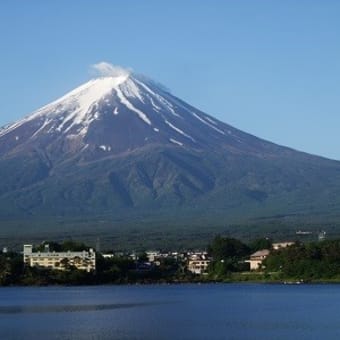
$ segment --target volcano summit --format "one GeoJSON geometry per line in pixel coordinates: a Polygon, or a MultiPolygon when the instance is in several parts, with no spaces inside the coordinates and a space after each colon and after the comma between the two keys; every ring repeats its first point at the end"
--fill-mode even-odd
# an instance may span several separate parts
{"type": "Polygon", "coordinates": [[[61,150],[59,157],[64,158],[73,153],[85,155],[91,154],[96,159],[104,156],[115,155],[139,149],[149,145],[174,145],[197,150],[234,149],[240,152],[246,148],[256,153],[257,148],[267,148],[267,144],[253,137],[251,141],[247,141],[249,136],[203,113],[178,99],[150,80],[127,73],[114,76],[105,76],[91,80],[48,105],[42,108],[20,121],[0,130],[1,143],[7,146],[5,153],[1,149],[1,154],[11,153],[18,149],[24,148],[32,150],[36,147],[42,150],[48,149],[53,153],[57,150],[61,150]]]}
{"type": "Polygon", "coordinates": [[[44,219],[50,221],[50,228],[54,228],[54,221],[91,220],[93,230],[99,220],[117,221],[122,228],[132,218],[142,223],[149,220],[187,225],[192,217],[204,224],[222,224],[249,221],[255,219],[294,216],[301,220],[308,219],[312,216],[337,218],[340,187],[340,163],[273,144],[243,132],[204,113],[174,96],[162,86],[145,77],[120,69],[120,71],[93,79],[15,123],[4,127],[0,131],[0,216],[2,225],[24,221],[44,219]]]}

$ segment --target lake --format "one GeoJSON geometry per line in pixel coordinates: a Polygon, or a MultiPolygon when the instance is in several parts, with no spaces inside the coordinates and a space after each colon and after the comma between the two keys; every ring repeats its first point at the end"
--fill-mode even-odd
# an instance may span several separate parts
{"type": "Polygon", "coordinates": [[[187,284],[181,285],[94,286],[88,287],[20,287],[0,288],[0,339],[119,339],[340,339],[340,285],[281,285],[259,284],[187,284]]]}

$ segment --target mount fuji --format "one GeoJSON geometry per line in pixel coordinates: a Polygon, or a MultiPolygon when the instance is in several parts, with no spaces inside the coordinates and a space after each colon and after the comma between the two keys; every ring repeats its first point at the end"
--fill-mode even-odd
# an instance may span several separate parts
{"type": "Polygon", "coordinates": [[[59,99],[47,105],[25,118],[0,130],[1,145],[0,156],[6,156],[11,155],[21,150],[39,150],[49,158],[51,154],[55,155],[52,160],[68,159],[71,154],[81,155],[86,158],[97,159],[134,151],[153,145],[174,146],[184,149],[201,150],[228,150],[233,153],[244,153],[275,152],[283,150],[239,131],[198,110],[175,97],[158,85],[143,77],[131,75],[127,72],[116,76],[107,76],[91,80],[65,95],[59,99]]]}
{"type": "Polygon", "coordinates": [[[109,231],[114,222],[122,228],[133,220],[141,225],[153,221],[184,226],[193,221],[203,229],[205,225],[248,222],[255,219],[282,218],[295,218],[304,221],[316,216],[320,219],[332,216],[337,219],[340,188],[340,162],[304,153],[263,140],[228,125],[182,101],[156,82],[120,68],[119,71],[93,79],[24,118],[0,129],[0,228],[10,224],[19,234],[21,225],[25,224],[26,231],[31,228],[27,221],[49,220],[41,229],[48,228],[55,230],[58,221],[91,221],[91,228],[95,231],[99,221],[110,221],[105,227],[109,231]]]}

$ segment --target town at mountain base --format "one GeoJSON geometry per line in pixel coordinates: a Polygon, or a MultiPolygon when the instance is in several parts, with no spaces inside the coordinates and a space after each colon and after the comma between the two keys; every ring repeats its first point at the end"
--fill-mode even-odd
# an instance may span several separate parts
{"type": "Polygon", "coordinates": [[[32,285],[65,284],[69,285],[155,283],[220,282],[252,282],[298,284],[313,282],[340,282],[340,239],[328,240],[322,239],[318,241],[304,243],[288,241],[284,242],[273,242],[267,238],[258,239],[246,244],[234,238],[216,236],[210,243],[206,250],[148,251],[131,252],[123,251],[98,252],[82,243],[69,240],[62,243],[52,242],[44,242],[34,247],[28,244],[24,245],[24,251],[20,253],[4,248],[0,253],[0,286],[9,285],[32,285]]]}

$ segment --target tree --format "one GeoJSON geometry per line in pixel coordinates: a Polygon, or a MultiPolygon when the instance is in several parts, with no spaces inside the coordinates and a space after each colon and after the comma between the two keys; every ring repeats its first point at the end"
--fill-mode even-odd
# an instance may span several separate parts
{"type": "Polygon", "coordinates": [[[216,236],[212,243],[208,248],[209,252],[212,256],[215,261],[225,260],[229,258],[241,258],[248,255],[250,251],[249,247],[240,241],[236,239],[232,238],[225,238],[220,236],[216,236]]]}
{"type": "Polygon", "coordinates": [[[64,258],[60,261],[60,265],[65,269],[69,269],[70,268],[69,259],[65,258],[64,258]]]}
{"type": "Polygon", "coordinates": [[[12,273],[10,261],[3,256],[1,256],[0,259],[0,285],[7,285],[11,279],[12,273]]]}
{"type": "Polygon", "coordinates": [[[240,271],[243,269],[243,259],[250,254],[250,248],[239,240],[232,238],[225,238],[220,236],[216,236],[212,243],[208,248],[209,253],[213,256],[213,261],[209,267],[209,272],[214,279],[222,279],[227,277],[230,274],[228,273],[240,271]]]}
{"type": "Polygon", "coordinates": [[[261,239],[257,239],[250,243],[250,247],[252,252],[255,252],[259,250],[266,249],[271,249],[272,247],[272,242],[270,239],[266,238],[259,238],[261,239]]]}
{"type": "Polygon", "coordinates": [[[45,245],[48,245],[50,251],[54,251],[58,252],[62,251],[62,248],[60,244],[56,242],[52,241],[44,241],[38,246],[37,246],[35,250],[37,251],[41,251],[41,252],[45,251],[45,245]]]}
{"type": "Polygon", "coordinates": [[[138,254],[137,257],[139,262],[148,262],[148,257],[146,253],[144,252],[142,252],[138,254]]]}
{"type": "Polygon", "coordinates": [[[79,251],[88,250],[89,248],[89,247],[85,245],[85,244],[81,242],[77,242],[72,240],[65,240],[61,245],[62,251],[79,251]]]}

